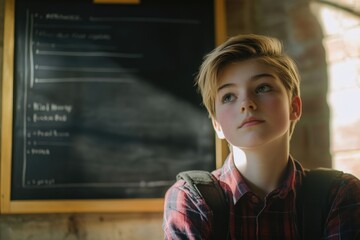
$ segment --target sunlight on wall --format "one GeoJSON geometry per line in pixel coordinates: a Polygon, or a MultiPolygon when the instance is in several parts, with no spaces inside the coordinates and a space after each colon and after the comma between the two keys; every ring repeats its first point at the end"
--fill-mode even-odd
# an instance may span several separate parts
{"type": "MultiPolygon", "coordinates": [[[[327,56],[329,78],[328,101],[331,112],[331,118],[330,122],[331,126],[331,151],[333,159],[333,167],[353,174],[360,178],[360,17],[347,13],[342,10],[322,4],[317,4],[314,8],[319,20],[323,27],[324,35],[324,45],[327,56]]],[[[336,1],[345,5],[353,4],[352,8],[360,6],[360,0],[346,1],[336,1]]]]}

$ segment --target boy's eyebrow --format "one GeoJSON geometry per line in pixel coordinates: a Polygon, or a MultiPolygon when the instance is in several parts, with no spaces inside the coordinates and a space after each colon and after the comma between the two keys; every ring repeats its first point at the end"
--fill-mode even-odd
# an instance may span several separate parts
{"type": "MultiPolygon", "coordinates": [[[[269,73],[263,73],[255,75],[250,78],[251,81],[260,79],[266,77],[276,78],[275,77],[275,76],[269,73]]],[[[224,84],[219,87],[218,86],[217,92],[218,92],[223,89],[227,87],[230,87],[236,84],[232,83],[227,83],[225,84],[224,84]]]]}

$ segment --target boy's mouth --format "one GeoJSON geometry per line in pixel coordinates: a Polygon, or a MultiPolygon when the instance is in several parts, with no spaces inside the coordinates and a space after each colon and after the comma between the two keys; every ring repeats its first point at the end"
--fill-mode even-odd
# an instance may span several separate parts
{"type": "Polygon", "coordinates": [[[264,121],[265,120],[261,120],[254,117],[248,117],[247,119],[246,117],[240,125],[239,128],[247,127],[263,123],[264,121]]]}

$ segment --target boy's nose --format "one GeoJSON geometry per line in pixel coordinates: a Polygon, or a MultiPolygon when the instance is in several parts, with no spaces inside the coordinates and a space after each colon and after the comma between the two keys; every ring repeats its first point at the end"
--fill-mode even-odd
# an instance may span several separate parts
{"type": "Polygon", "coordinates": [[[249,98],[244,99],[241,103],[241,107],[240,105],[241,111],[242,112],[250,111],[254,111],[258,108],[257,107],[254,101],[249,98]]]}

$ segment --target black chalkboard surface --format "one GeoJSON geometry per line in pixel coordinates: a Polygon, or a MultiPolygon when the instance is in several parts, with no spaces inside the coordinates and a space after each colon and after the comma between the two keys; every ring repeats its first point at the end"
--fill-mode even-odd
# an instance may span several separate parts
{"type": "Polygon", "coordinates": [[[90,1],[78,0],[67,1],[53,0],[15,0],[15,39],[12,161],[11,200],[80,199],[146,198],[161,198],[174,179],[177,172],[189,169],[200,169],[211,170],[215,168],[214,137],[210,122],[194,87],[194,77],[204,55],[215,46],[214,0],[174,0],[168,1],[142,0],[140,4],[95,4],[90,1]]]}

